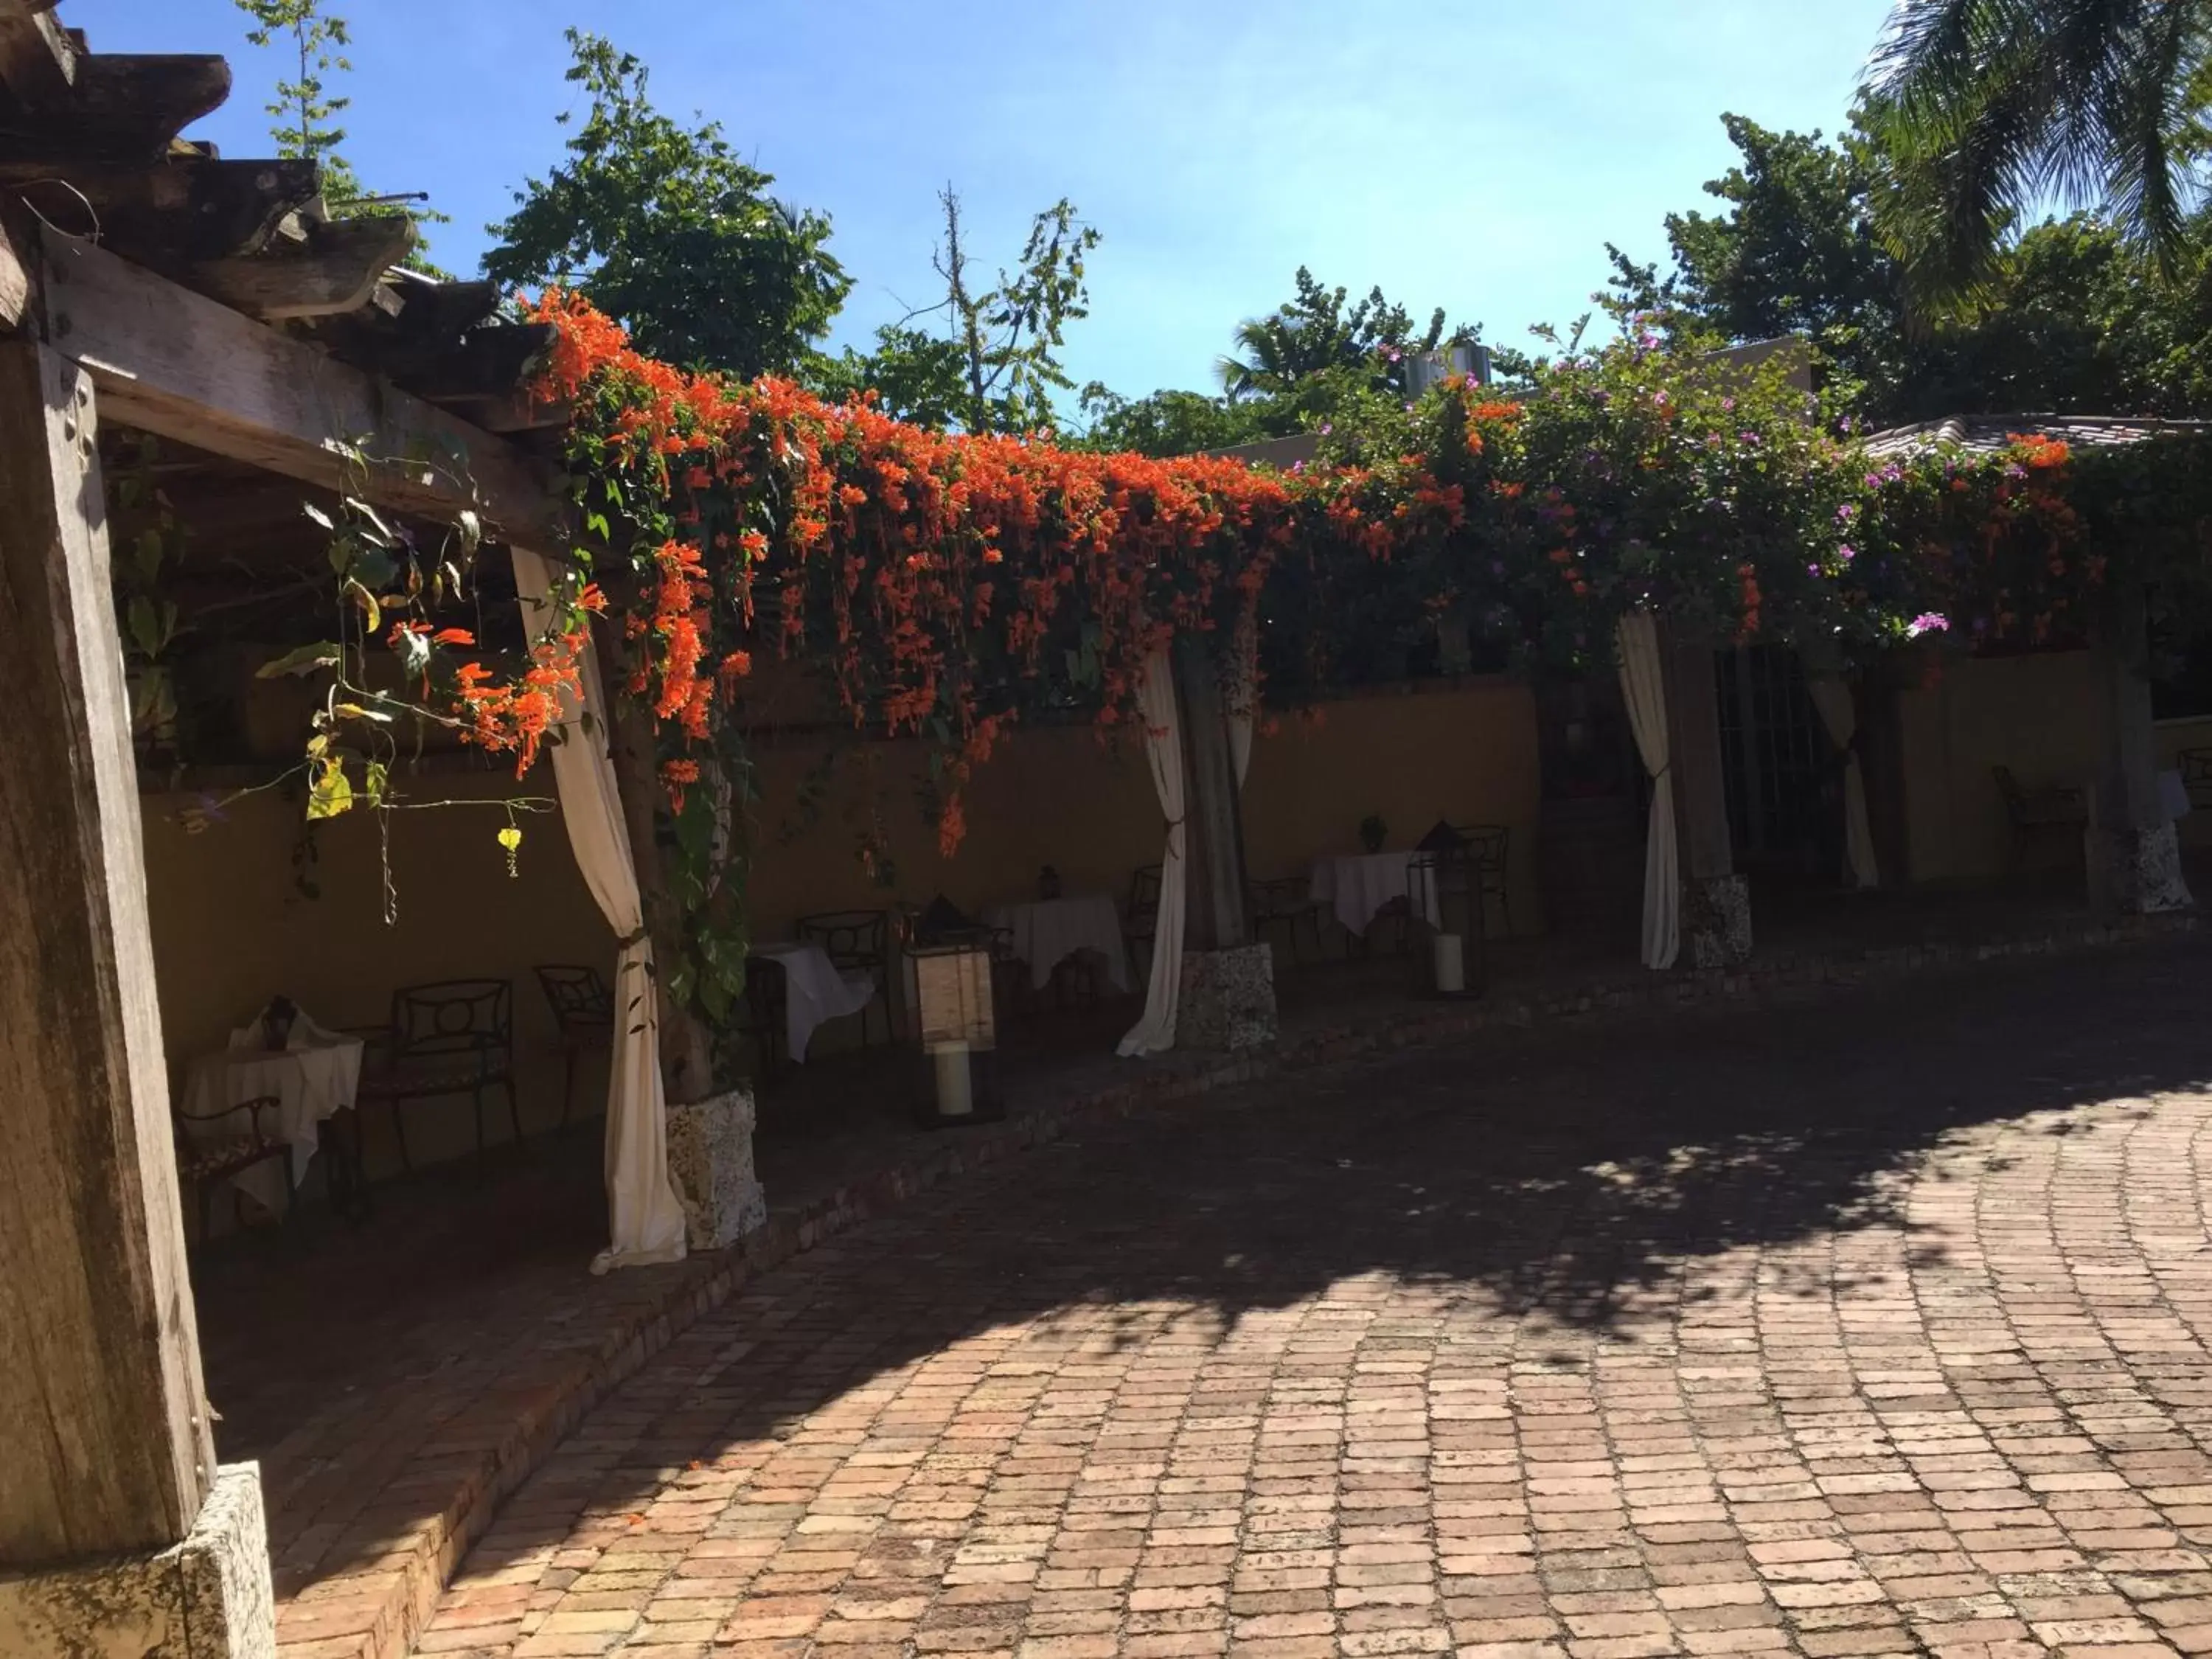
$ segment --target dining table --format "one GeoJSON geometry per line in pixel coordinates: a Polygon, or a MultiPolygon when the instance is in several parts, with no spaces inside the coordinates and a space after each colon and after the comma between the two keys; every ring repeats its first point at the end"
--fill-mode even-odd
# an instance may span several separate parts
{"type": "MultiPolygon", "coordinates": [[[[1411,850],[1328,855],[1316,860],[1311,868],[1310,894],[1314,902],[1328,909],[1349,934],[1363,936],[1375,920],[1394,901],[1408,901],[1413,889],[1413,860],[1419,854],[1411,850]]],[[[1433,928],[1441,925],[1433,872],[1424,869],[1420,878],[1421,919],[1433,928]]]]}
{"type": "Polygon", "coordinates": [[[1041,990],[1049,984],[1054,968],[1071,956],[1092,951],[1104,959],[1106,979],[1115,992],[1126,994],[1131,988],[1128,957],[1117,905],[1109,894],[1084,894],[1002,903],[987,908],[983,917],[987,927],[1008,935],[1012,954],[1028,966],[1033,989],[1041,990]]]}
{"type": "MultiPolygon", "coordinates": [[[[362,1038],[325,1029],[301,1013],[294,1018],[283,1049],[268,1048],[260,1019],[234,1030],[225,1050],[197,1059],[186,1071],[183,1131],[198,1141],[236,1139],[254,1131],[246,1103],[268,1097],[276,1102],[273,1128],[265,1117],[262,1127],[289,1147],[293,1185],[301,1180],[321,1144],[321,1125],[336,1114],[356,1105],[364,1048],[362,1038]]],[[[282,1212],[285,1204],[285,1179],[271,1163],[262,1163],[230,1177],[234,1187],[272,1212],[282,1212]]]]}
{"type": "Polygon", "coordinates": [[[840,969],[822,945],[806,940],[753,945],[751,956],[775,962],[784,973],[787,993],[785,1000],[786,1053],[793,1064],[804,1063],[813,1031],[827,1021],[860,1012],[876,998],[879,988],[874,977],[862,969],[840,969]]]}

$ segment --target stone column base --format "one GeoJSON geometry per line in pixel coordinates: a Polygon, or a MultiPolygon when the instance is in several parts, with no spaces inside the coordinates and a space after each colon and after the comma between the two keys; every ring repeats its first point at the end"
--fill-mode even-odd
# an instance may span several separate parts
{"type": "Polygon", "coordinates": [[[694,1252],[725,1249],[765,1224],[767,1214],[763,1191],[755,1174],[753,1138],[756,1114],[751,1091],[740,1088],[693,1103],[669,1106],[665,1116],[669,1168],[686,1218],[687,1246],[694,1252]]]}
{"type": "Polygon", "coordinates": [[[1176,1045],[1182,1048],[1235,1051],[1272,1044],[1278,1036],[1271,948],[1264,943],[1217,951],[1185,953],[1182,958],[1176,1045]]]}
{"type": "Polygon", "coordinates": [[[15,1659],[274,1659],[276,1650],[270,1570],[258,1463],[223,1466],[187,1538],[171,1548],[143,1556],[114,1558],[0,1577],[0,1652],[15,1659]]]}
{"type": "Polygon", "coordinates": [[[2194,899],[2182,874],[2177,828],[2171,823],[2144,830],[2091,829],[2085,833],[2085,861],[2091,905],[2099,914],[2112,915],[2151,915],[2189,909],[2194,899]]]}
{"type": "Polygon", "coordinates": [[[1752,953],[1753,939],[1748,886],[1745,877],[1735,876],[1683,881],[1680,925],[1685,953],[1692,968],[1708,969],[1732,966],[1746,961],[1752,953]]]}

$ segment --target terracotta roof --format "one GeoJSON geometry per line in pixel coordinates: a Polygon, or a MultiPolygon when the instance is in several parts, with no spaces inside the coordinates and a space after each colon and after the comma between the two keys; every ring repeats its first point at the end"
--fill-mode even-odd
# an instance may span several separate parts
{"type": "Polygon", "coordinates": [[[1990,454],[2003,450],[2014,434],[2031,434],[2062,441],[2077,448],[2124,446],[2165,434],[2203,432],[2212,428],[2205,422],[2142,417],[2016,414],[1957,416],[1886,429],[1866,437],[1863,445],[1868,455],[1881,459],[1952,447],[1972,454],[1990,454]]]}

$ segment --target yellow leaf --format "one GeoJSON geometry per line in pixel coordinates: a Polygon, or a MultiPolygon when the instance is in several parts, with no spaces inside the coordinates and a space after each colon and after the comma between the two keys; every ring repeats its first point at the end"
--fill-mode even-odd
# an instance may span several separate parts
{"type": "Polygon", "coordinates": [[[498,843],[505,849],[511,853],[517,849],[522,842],[522,830],[518,827],[511,824],[501,829],[497,834],[498,843]]]}

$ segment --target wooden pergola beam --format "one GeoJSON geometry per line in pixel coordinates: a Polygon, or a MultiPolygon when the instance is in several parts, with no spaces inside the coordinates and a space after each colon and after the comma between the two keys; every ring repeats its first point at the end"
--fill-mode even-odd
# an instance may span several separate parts
{"type": "Polygon", "coordinates": [[[107,418],[320,487],[340,489],[391,510],[432,518],[477,511],[489,534],[559,554],[571,544],[568,511],[550,471],[492,435],[391,386],[167,279],[47,228],[40,232],[40,264],[49,339],[55,349],[90,372],[107,418]]]}

